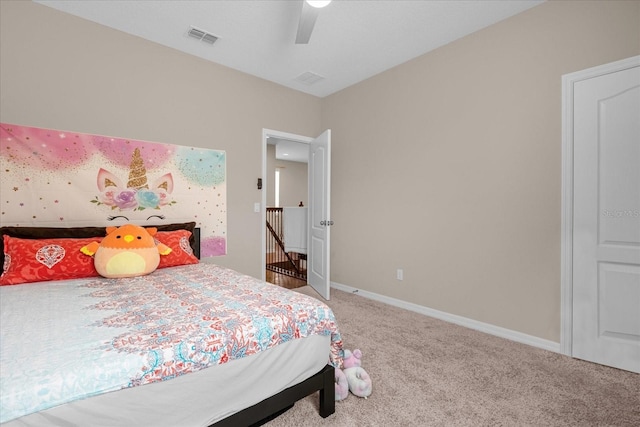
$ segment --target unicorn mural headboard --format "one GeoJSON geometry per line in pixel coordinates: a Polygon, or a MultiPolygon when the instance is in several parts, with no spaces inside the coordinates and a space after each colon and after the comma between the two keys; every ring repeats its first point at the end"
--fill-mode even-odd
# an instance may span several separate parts
{"type": "Polygon", "coordinates": [[[56,226],[119,225],[129,222],[141,225],[175,222],[194,221],[201,230],[201,253],[203,257],[226,254],[226,156],[224,151],[117,138],[0,123],[0,226],[56,226]]]}

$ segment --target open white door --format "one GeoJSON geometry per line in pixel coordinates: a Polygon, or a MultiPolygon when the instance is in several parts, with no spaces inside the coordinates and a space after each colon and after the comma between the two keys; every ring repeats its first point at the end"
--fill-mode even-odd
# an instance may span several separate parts
{"type": "Polygon", "coordinates": [[[330,300],[330,227],[333,223],[330,219],[330,164],[331,152],[330,148],[331,136],[330,130],[327,130],[310,143],[309,152],[308,175],[309,179],[309,221],[307,281],[325,300],[330,300]]]}
{"type": "Polygon", "coordinates": [[[640,117],[640,62],[636,60],[637,65],[617,70],[607,70],[601,74],[573,82],[573,296],[572,356],[582,359],[640,373],[640,117]]]}

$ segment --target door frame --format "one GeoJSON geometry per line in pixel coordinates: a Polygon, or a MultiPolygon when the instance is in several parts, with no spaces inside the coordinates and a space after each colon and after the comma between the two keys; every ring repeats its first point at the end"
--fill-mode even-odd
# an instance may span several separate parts
{"type": "Polygon", "coordinates": [[[262,182],[261,199],[260,203],[261,221],[261,278],[264,282],[266,279],[266,214],[267,184],[268,180],[267,173],[267,139],[270,137],[281,139],[285,139],[301,143],[309,144],[316,138],[303,136],[285,132],[263,128],[262,135],[262,169],[261,176],[262,182]]]}
{"type": "Polygon", "coordinates": [[[573,108],[574,86],[577,82],[607,74],[635,67],[640,65],[640,55],[594,67],[568,74],[562,76],[562,154],[561,239],[561,317],[560,350],[562,354],[572,356],[573,300],[573,192],[574,187],[573,172],[573,151],[574,145],[573,136],[573,108]]]}

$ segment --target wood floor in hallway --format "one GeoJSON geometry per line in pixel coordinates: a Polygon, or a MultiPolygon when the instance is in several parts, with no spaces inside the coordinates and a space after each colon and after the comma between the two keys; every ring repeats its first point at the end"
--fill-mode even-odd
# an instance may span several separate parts
{"type": "Polygon", "coordinates": [[[276,273],[266,269],[266,281],[289,289],[293,289],[307,285],[306,281],[295,278],[281,274],[276,273]]]}

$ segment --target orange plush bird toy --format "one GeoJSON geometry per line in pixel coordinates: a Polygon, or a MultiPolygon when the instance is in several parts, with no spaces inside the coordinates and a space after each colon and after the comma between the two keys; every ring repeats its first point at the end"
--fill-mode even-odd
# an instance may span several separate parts
{"type": "Polygon", "coordinates": [[[81,248],[82,253],[94,257],[94,264],[98,273],[106,278],[116,278],[140,276],[153,272],[159,264],[160,255],[168,255],[172,249],[161,243],[156,244],[153,236],[157,233],[157,229],[153,227],[147,228],[131,224],[127,224],[120,227],[106,227],[107,236],[100,243],[94,242],[81,248]]]}

